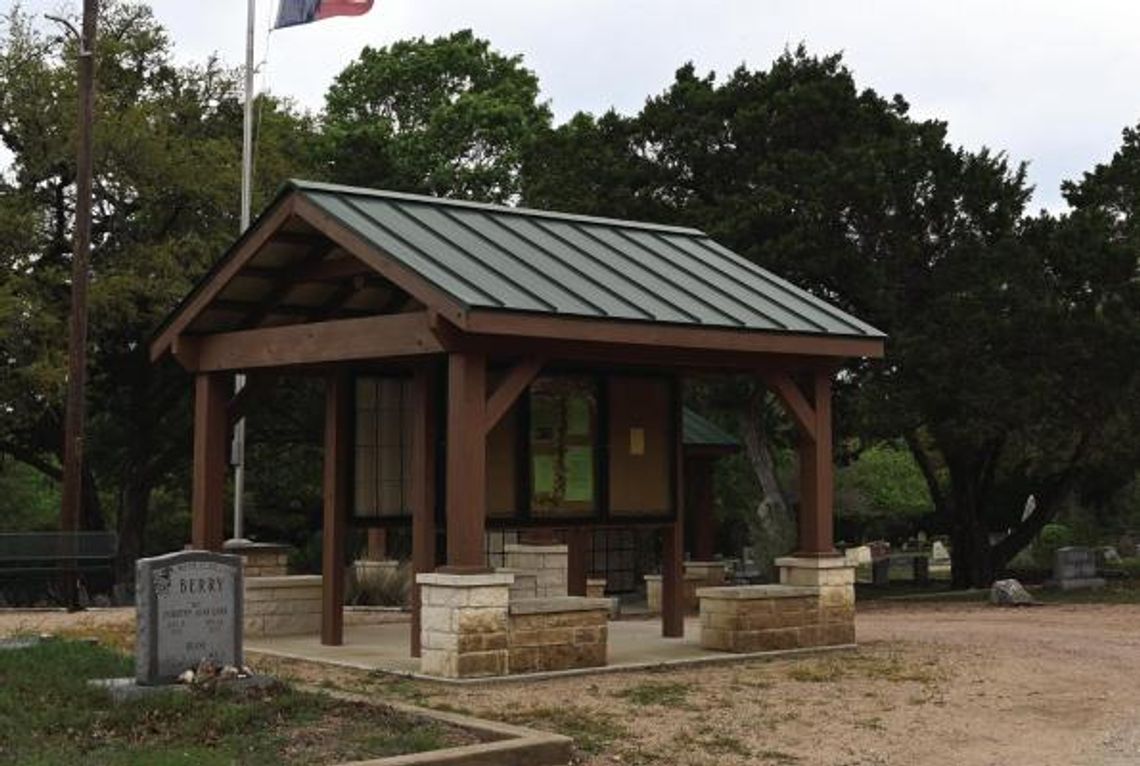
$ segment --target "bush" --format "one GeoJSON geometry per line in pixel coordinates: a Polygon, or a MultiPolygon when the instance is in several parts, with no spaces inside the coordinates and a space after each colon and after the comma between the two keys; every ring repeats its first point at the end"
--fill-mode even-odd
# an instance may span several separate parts
{"type": "Polygon", "coordinates": [[[1069,546],[1073,544],[1073,533],[1067,525],[1056,523],[1045,524],[1033,546],[1033,555],[1038,566],[1045,568],[1052,567],[1055,553],[1058,548],[1069,546]]]}
{"type": "Polygon", "coordinates": [[[361,606],[408,606],[411,584],[411,567],[408,562],[404,562],[394,569],[373,569],[369,571],[368,576],[362,579],[358,577],[355,567],[349,567],[346,585],[346,604],[361,606]]]}

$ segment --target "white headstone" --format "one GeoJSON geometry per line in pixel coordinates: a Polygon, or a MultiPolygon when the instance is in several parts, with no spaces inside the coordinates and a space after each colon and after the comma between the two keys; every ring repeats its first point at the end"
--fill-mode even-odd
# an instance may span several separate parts
{"type": "Polygon", "coordinates": [[[932,545],[931,554],[931,563],[946,563],[950,561],[950,557],[947,547],[939,540],[935,540],[932,545]]]}
{"type": "Polygon", "coordinates": [[[136,679],[139,684],[156,684],[173,682],[183,671],[197,667],[205,659],[221,665],[242,666],[243,590],[243,564],[241,556],[198,551],[184,551],[139,560],[136,565],[137,624],[136,651],[136,679]]]}

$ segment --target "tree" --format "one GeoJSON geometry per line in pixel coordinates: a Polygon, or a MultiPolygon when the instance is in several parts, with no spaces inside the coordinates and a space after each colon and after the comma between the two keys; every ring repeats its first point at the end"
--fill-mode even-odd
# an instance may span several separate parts
{"type": "Polygon", "coordinates": [[[534,74],[523,67],[519,56],[507,57],[491,49],[490,44],[466,30],[428,42],[424,39],[401,41],[381,49],[368,48],[338,75],[327,93],[323,122],[323,157],[328,177],[340,183],[499,202],[515,199],[519,191],[519,167],[528,141],[551,120],[548,107],[538,102],[539,84],[534,74]]]}
{"type": "MultiPolygon", "coordinates": [[[[118,577],[133,580],[133,561],[143,550],[152,490],[180,470],[189,456],[188,381],[173,365],[150,365],[146,341],[159,322],[232,240],[238,229],[239,159],[242,112],[238,77],[212,60],[201,66],[175,67],[166,35],[145,6],[110,1],[103,9],[99,32],[95,150],[95,200],[90,298],[89,412],[85,527],[102,526],[101,498],[111,502],[120,539],[118,577]]],[[[74,44],[45,34],[18,7],[7,16],[6,34],[0,41],[0,139],[12,156],[10,170],[0,182],[0,410],[10,414],[0,421],[0,451],[53,478],[58,476],[70,241],[74,193],[74,44]]],[[[260,108],[257,199],[265,199],[285,173],[306,168],[309,122],[286,105],[267,97],[260,108]]]]}
{"type": "Polygon", "coordinates": [[[1111,258],[1085,261],[1086,235],[1050,220],[1022,221],[1029,191],[1022,168],[987,150],[969,152],[949,145],[944,122],[911,119],[906,101],[859,89],[839,56],[813,57],[802,49],[783,54],[765,71],[737,70],[722,82],[683,66],[674,83],[617,132],[582,123],[563,131],[565,157],[529,167],[538,177],[523,188],[541,190],[547,203],[613,215],[639,209],[650,217],[695,225],[749,258],[869,321],[891,335],[884,363],[853,363],[839,379],[838,408],[843,431],[864,436],[862,443],[903,437],[922,468],[939,520],[952,532],[956,583],[983,586],[1047,518],[1089,465],[1113,421],[1105,404],[1124,396],[1123,371],[1092,357],[1097,344],[1121,330],[1094,309],[1121,285],[1111,258]],[[627,179],[628,199],[608,211],[591,208],[586,177],[599,135],[617,136],[606,147],[621,159],[609,173],[627,179]],[[997,506],[998,484],[1038,494],[1039,516],[1020,525],[1020,506],[997,506]],[[1014,531],[993,546],[991,532],[1014,531]],[[558,189],[569,190],[559,205],[558,189]]]}

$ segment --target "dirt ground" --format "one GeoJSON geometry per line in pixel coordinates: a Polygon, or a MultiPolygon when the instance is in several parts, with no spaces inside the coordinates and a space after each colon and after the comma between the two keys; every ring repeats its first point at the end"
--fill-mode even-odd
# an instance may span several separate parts
{"type": "MultiPolygon", "coordinates": [[[[610,674],[540,682],[453,687],[397,680],[374,674],[263,660],[265,670],[375,694],[557,730],[577,737],[582,764],[825,764],[829,766],[913,765],[1004,766],[1011,764],[1117,766],[1140,763],[1140,605],[1056,605],[1005,611],[983,605],[878,604],[860,608],[857,627],[859,650],[837,654],[666,671],[610,674]]],[[[109,639],[130,631],[130,612],[110,611],[80,615],[0,613],[0,633],[21,630],[94,632],[109,639]]]]}

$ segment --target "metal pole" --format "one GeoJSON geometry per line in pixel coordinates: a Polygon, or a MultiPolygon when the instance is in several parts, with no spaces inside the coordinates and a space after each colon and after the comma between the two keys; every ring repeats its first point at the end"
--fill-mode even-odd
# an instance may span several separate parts
{"type": "MultiPolygon", "coordinates": [[[[247,0],[246,52],[244,77],[245,91],[241,183],[241,233],[245,232],[250,225],[252,193],[253,108],[254,94],[254,31],[256,11],[256,0],[247,0]]],[[[246,425],[243,417],[235,424],[233,444],[233,461],[235,466],[233,520],[233,539],[243,539],[244,527],[243,501],[245,472],[244,466],[246,425]]],[[[235,378],[235,393],[240,392],[246,384],[245,374],[237,374],[235,378]]]]}
{"type": "MultiPolygon", "coordinates": [[[[76,206],[71,283],[68,382],[64,434],[63,483],[60,522],[61,532],[71,533],[69,551],[75,552],[75,534],[79,529],[81,516],[84,450],[88,264],[91,238],[93,156],[92,139],[94,116],[94,50],[98,7],[97,0],[84,0],[82,25],[78,54],[78,141],[76,183],[76,206]]],[[[76,562],[70,559],[64,573],[64,598],[69,609],[79,608],[76,576],[76,562]]]]}

